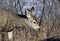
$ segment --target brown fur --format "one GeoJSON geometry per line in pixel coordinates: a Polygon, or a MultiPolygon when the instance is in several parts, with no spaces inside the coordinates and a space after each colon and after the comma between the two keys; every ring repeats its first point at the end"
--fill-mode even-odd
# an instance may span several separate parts
{"type": "Polygon", "coordinates": [[[16,14],[13,12],[11,11],[13,10],[8,10],[3,8],[1,9],[0,10],[0,31],[7,31],[12,30],[14,25],[17,26],[19,26],[17,25],[22,23],[20,22],[19,24],[19,21],[26,20],[22,18],[21,18],[16,14]]]}
{"type": "Polygon", "coordinates": [[[33,21],[34,19],[37,23],[38,22],[36,17],[35,16],[31,16],[33,17],[33,21]]]}
{"type": "MultiPolygon", "coordinates": [[[[37,22],[37,20],[35,16],[31,16],[31,21],[29,17],[25,18],[19,16],[11,10],[8,10],[3,8],[1,9],[0,10],[0,31],[9,31],[13,30],[13,29],[15,26],[20,27],[21,25],[24,26],[22,25],[26,26],[27,26],[27,25],[36,29],[40,28],[39,27],[38,23],[37,22]],[[36,23],[33,22],[35,22],[36,20],[36,23]],[[27,20],[27,18],[28,18],[28,19],[27,20]],[[33,20],[34,20],[35,21],[33,21],[33,20]],[[31,22],[32,22],[32,23],[31,24],[31,22]],[[29,23],[30,23],[30,24],[29,25],[29,23]],[[34,26],[35,26],[35,27],[34,28],[34,26]]],[[[31,14],[30,12],[29,14],[31,14]]],[[[32,13],[33,13],[33,12],[32,11],[32,13]]]]}

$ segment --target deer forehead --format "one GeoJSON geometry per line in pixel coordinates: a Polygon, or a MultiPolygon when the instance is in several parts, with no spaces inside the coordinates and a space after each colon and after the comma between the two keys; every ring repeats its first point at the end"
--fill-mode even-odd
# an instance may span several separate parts
{"type": "Polygon", "coordinates": [[[36,21],[37,23],[37,18],[35,16],[31,16],[27,19],[29,20],[36,21]]]}

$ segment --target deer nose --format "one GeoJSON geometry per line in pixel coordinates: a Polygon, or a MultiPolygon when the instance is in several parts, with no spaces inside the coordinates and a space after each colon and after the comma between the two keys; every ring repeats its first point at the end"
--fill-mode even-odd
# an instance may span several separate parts
{"type": "Polygon", "coordinates": [[[40,31],[40,28],[38,28],[38,31],[40,31]]]}

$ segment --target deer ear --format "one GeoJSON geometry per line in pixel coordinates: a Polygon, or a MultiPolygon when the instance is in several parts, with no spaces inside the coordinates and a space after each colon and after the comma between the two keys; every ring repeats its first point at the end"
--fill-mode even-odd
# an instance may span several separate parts
{"type": "Polygon", "coordinates": [[[25,10],[25,16],[26,14],[27,18],[31,17],[31,11],[28,9],[25,10]]]}
{"type": "Polygon", "coordinates": [[[34,7],[32,7],[31,10],[31,15],[34,16],[34,7]]]}
{"type": "Polygon", "coordinates": [[[25,14],[27,17],[28,18],[32,16],[34,16],[34,7],[30,8],[32,9],[27,9],[25,10],[25,14]]]}

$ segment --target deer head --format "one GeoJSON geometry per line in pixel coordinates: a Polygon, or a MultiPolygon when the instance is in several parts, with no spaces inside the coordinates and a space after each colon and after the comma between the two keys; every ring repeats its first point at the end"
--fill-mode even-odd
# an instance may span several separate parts
{"type": "Polygon", "coordinates": [[[39,29],[40,28],[37,20],[35,16],[34,15],[34,10],[33,6],[30,10],[28,9],[25,10],[25,14],[26,14],[28,20],[27,23],[29,26],[35,29],[39,29]]]}

